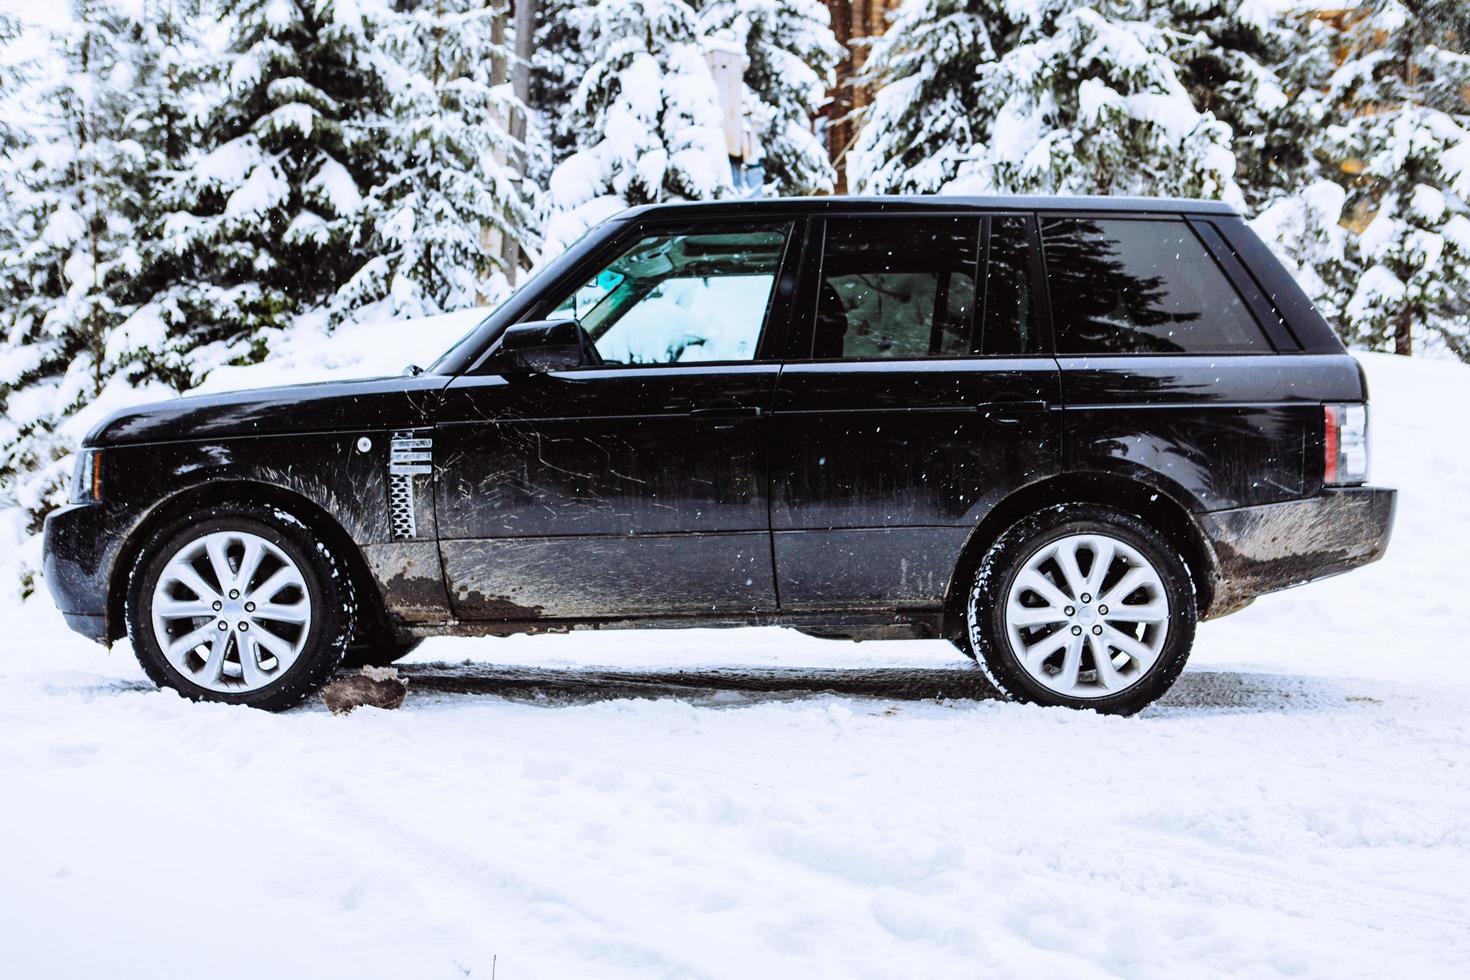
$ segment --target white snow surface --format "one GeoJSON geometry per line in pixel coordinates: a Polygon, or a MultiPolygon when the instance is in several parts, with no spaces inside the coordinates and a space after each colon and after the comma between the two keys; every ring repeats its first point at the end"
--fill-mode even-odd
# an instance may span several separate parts
{"type": "MultiPolygon", "coordinates": [[[[6,604],[0,646],[0,838],[7,843],[0,881],[0,940],[6,977],[252,977],[286,968],[293,975],[384,977],[1303,977],[1460,976],[1470,957],[1470,657],[1465,656],[1463,559],[1470,547],[1470,468],[1457,427],[1470,411],[1470,367],[1362,354],[1372,384],[1375,480],[1401,489],[1395,541],[1381,564],[1265,599],[1235,616],[1201,626],[1193,662],[1170,697],[1133,720],[935,696],[864,698],[820,692],[685,699],[651,686],[648,698],[521,700],[412,690],[403,709],[331,716],[318,703],[281,715],[190,703],[150,688],[124,643],[107,652],[67,632],[45,596],[6,604]]],[[[579,667],[599,665],[686,674],[742,664],[766,669],[845,668],[855,679],[909,666],[951,671],[961,683],[971,670],[945,643],[837,643],[772,629],[429,640],[410,661],[564,671],[571,690],[579,667]]]]}

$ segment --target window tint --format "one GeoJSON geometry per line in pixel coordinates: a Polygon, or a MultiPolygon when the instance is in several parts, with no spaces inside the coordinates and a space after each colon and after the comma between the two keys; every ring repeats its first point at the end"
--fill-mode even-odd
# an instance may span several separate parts
{"type": "Polygon", "coordinates": [[[988,355],[1020,355],[1036,351],[1036,334],[1031,291],[1031,241],[1028,219],[1018,216],[999,216],[991,219],[987,255],[986,293],[982,331],[976,345],[980,353],[988,355]]]}
{"type": "Polygon", "coordinates": [[[881,218],[834,219],[827,222],[812,355],[817,358],[903,358],[970,353],[975,311],[979,219],[969,218],[881,218]]]}
{"type": "Polygon", "coordinates": [[[571,291],[553,308],[550,318],[576,318],[592,340],[604,362],[611,364],[665,364],[705,361],[750,360],[754,359],[790,224],[782,223],[738,228],[708,228],[647,234],[584,284],[571,291]]]}
{"type": "Polygon", "coordinates": [[[1271,350],[1239,296],[1188,225],[1182,221],[1068,218],[1045,220],[1041,223],[1058,353],[1247,353],[1271,350]]]}

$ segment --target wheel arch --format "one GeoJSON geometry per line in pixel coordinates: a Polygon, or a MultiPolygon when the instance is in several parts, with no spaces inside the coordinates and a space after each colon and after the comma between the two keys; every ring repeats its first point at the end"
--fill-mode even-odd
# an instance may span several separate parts
{"type": "Polygon", "coordinates": [[[1027,514],[1064,503],[1083,503],[1113,506],[1151,524],[1170,539],[1186,565],[1195,589],[1197,609],[1202,617],[1212,604],[1218,562],[1201,528],[1187,507],[1179,501],[1182,494],[1128,477],[1102,472],[1075,472],[1054,476],[1014,491],[991,509],[966,541],[946,591],[942,629],[945,636],[953,640],[961,637],[965,621],[965,600],[971,578],[987,550],[1004,531],[1027,514]]]}
{"type": "Polygon", "coordinates": [[[226,503],[246,503],[277,507],[301,521],[328,545],[346,568],[357,601],[361,630],[390,630],[383,599],[359,547],[336,518],[317,503],[298,493],[278,486],[249,479],[233,479],[207,482],[183,489],[157,503],[130,532],[121,546],[109,580],[107,614],[108,641],[120,639],[125,633],[125,608],[131,572],[147,542],[159,528],[190,510],[226,503]]]}

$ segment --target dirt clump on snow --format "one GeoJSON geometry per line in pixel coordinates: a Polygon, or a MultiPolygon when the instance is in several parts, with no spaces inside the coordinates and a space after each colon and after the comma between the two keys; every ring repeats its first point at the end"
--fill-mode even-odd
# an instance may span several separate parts
{"type": "Polygon", "coordinates": [[[408,686],[408,680],[402,677],[395,668],[366,666],[358,673],[335,679],[324,688],[321,695],[324,703],[334,715],[347,714],[359,707],[368,706],[391,710],[401,706],[405,698],[408,686]]]}

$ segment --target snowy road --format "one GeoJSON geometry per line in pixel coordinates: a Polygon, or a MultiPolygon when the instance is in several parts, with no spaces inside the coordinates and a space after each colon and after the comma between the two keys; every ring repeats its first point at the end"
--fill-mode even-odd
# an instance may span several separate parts
{"type": "Polygon", "coordinates": [[[1463,556],[1470,551],[1470,463],[1444,434],[1470,413],[1470,368],[1371,359],[1379,480],[1402,487],[1399,527],[1387,560],[1359,573],[1275,597],[1201,630],[1194,661],[1168,699],[1133,720],[1036,709],[990,701],[976,674],[944,643],[832,643],[777,630],[609,633],[427,642],[407,668],[414,682],[403,710],[333,717],[318,705],[278,716],[187,702],[149,690],[124,645],[107,654],[67,634],[44,601],[8,608],[0,653],[0,946],[5,977],[343,975],[370,977],[896,977],[1462,976],[1470,955],[1470,662],[1464,638],[1463,556]]]}

